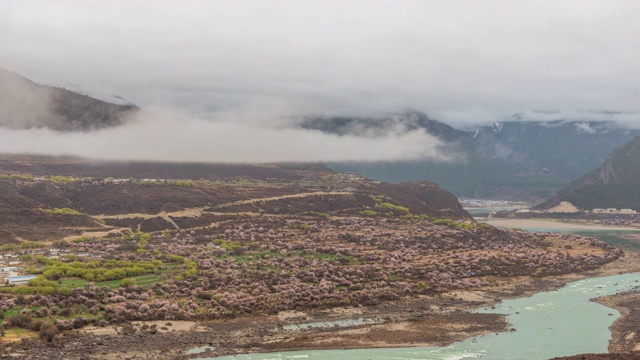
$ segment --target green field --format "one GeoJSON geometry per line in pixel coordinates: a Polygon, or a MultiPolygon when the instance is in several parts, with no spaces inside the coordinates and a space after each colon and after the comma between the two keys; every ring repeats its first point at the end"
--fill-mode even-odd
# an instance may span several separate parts
{"type": "MultiPolygon", "coordinates": [[[[3,312],[3,316],[0,320],[0,324],[2,324],[6,318],[13,316],[18,315],[23,308],[24,307],[16,307],[6,310],[8,311],[3,312]]],[[[36,307],[29,307],[28,309],[32,311],[39,310],[43,307],[38,306],[36,307]]]]}
{"type": "Polygon", "coordinates": [[[33,331],[27,329],[19,328],[10,328],[5,330],[5,334],[2,338],[1,336],[2,341],[13,341],[19,339],[37,336],[37,333],[33,331]]]}
{"type": "MultiPolygon", "coordinates": [[[[164,282],[165,280],[158,274],[146,274],[148,275],[143,275],[131,277],[129,278],[136,281],[136,285],[144,287],[152,286],[156,283],[164,282]]],[[[61,286],[65,286],[71,288],[80,288],[85,286],[88,282],[87,280],[75,278],[73,279],[65,279],[61,280],[61,286]]],[[[113,289],[117,288],[122,280],[120,279],[108,281],[100,282],[95,282],[94,285],[98,287],[107,286],[113,289]]]]}

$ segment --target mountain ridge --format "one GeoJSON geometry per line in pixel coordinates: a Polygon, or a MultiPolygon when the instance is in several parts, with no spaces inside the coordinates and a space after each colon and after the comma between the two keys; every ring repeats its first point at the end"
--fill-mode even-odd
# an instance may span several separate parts
{"type": "Polygon", "coordinates": [[[435,182],[459,196],[543,200],[551,196],[571,181],[598,167],[610,152],[634,136],[640,134],[639,130],[625,129],[610,121],[573,121],[567,120],[543,121],[507,121],[482,125],[472,129],[460,130],[416,112],[409,112],[405,114],[379,118],[337,117],[327,117],[307,119],[299,126],[339,135],[366,136],[380,136],[384,133],[423,130],[443,141],[441,152],[459,155],[464,161],[452,162],[414,161],[329,163],[332,169],[345,172],[355,172],[376,180],[398,182],[422,179],[435,182]]]}
{"type": "Polygon", "coordinates": [[[140,109],[134,105],[118,105],[100,100],[65,89],[51,86],[38,84],[25,77],[5,69],[0,68],[0,126],[16,129],[47,128],[58,131],[89,131],[122,125],[128,121],[129,117],[140,109]]]}
{"type": "Polygon", "coordinates": [[[571,202],[574,206],[586,210],[592,210],[596,208],[627,208],[640,211],[640,136],[637,136],[610,154],[599,168],[570,183],[555,196],[548,199],[536,207],[536,209],[548,209],[563,201],[571,202]]]}

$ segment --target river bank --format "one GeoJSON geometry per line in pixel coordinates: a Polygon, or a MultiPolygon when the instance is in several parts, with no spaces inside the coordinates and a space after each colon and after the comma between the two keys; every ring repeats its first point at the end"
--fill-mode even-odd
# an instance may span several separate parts
{"type": "Polygon", "coordinates": [[[104,330],[93,332],[68,332],[53,343],[45,343],[38,340],[28,340],[2,347],[0,358],[57,359],[184,359],[238,354],[303,350],[442,346],[458,341],[490,333],[504,332],[512,329],[504,315],[472,313],[468,310],[479,308],[490,308],[505,299],[528,297],[539,292],[557,289],[572,281],[589,278],[640,271],[640,255],[634,252],[627,252],[623,257],[596,270],[575,274],[543,278],[519,277],[492,279],[492,286],[475,290],[455,291],[366,307],[335,308],[330,310],[298,311],[281,312],[278,316],[260,317],[244,317],[228,320],[200,322],[196,332],[194,326],[161,330],[163,323],[153,328],[142,322],[134,326],[118,327],[116,336],[104,330]],[[344,321],[349,319],[371,319],[373,323],[342,327],[304,328],[283,330],[294,324],[344,321]],[[211,346],[207,352],[198,354],[186,354],[186,350],[202,346],[211,346]]]}
{"type": "MultiPolygon", "coordinates": [[[[571,282],[583,279],[594,278],[640,271],[640,255],[635,252],[628,252],[624,257],[597,270],[578,274],[569,274],[552,278],[538,278],[524,277],[505,280],[493,287],[471,291],[458,291],[440,295],[438,299],[421,299],[414,302],[405,302],[403,307],[394,308],[391,313],[409,313],[409,318],[393,317],[388,323],[361,327],[356,330],[321,329],[313,330],[303,334],[290,333],[286,340],[270,342],[267,346],[259,346],[249,352],[266,352],[304,350],[405,347],[444,346],[453,342],[487,333],[514,330],[504,319],[495,317],[496,314],[482,314],[491,316],[484,318],[473,317],[469,310],[482,307],[491,308],[503,300],[528,297],[536,293],[558,289],[571,282]],[[430,331],[423,331],[418,340],[413,336],[411,328],[406,328],[402,325],[420,318],[430,318],[432,322],[445,321],[450,326],[441,326],[430,331]],[[458,316],[442,315],[433,315],[435,309],[445,312],[453,312],[458,316]],[[374,334],[386,334],[376,339],[374,334]],[[472,322],[481,320],[477,325],[472,322]]],[[[366,309],[360,315],[373,313],[372,309],[366,309]]]]}
{"type": "Polygon", "coordinates": [[[494,219],[478,220],[480,221],[499,228],[532,230],[545,229],[564,231],[640,231],[640,229],[636,227],[620,226],[612,226],[565,222],[561,221],[548,220],[508,218],[492,218],[494,219]]]}
{"type": "Polygon", "coordinates": [[[612,334],[612,338],[608,349],[610,353],[635,352],[640,351],[640,334],[637,327],[640,323],[640,289],[627,292],[595,299],[594,301],[619,311],[622,315],[610,328],[612,334]]]}
{"type": "MultiPolygon", "coordinates": [[[[480,277],[483,286],[465,290],[452,290],[408,297],[394,301],[387,300],[376,305],[309,309],[305,311],[281,311],[277,315],[263,316],[242,316],[232,319],[168,325],[164,322],[139,322],[132,325],[87,329],[81,332],[66,332],[55,339],[52,344],[35,339],[7,345],[0,348],[0,358],[26,359],[183,359],[241,354],[304,350],[375,348],[400,348],[441,346],[487,334],[507,332],[513,329],[503,314],[477,313],[470,311],[479,308],[492,308],[503,300],[528,297],[536,293],[558,289],[571,282],[582,279],[634,272],[640,272],[640,256],[638,252],[627,251],[623,256],[594,270],[548,276],[533,271],[530,276],[488,275],[480,277]],[[327,323],[326,327],[294,327],[298,324],[327,323]],[[187,354],[187,350],[207,346],[204,353],[187,354]],[[349,321],[363,318],[361,323],[349,321]]],[[[587,242],[575,242],[569,247],[565,246],[573,235],[550,234],[544,241],[554,253],[579,254],[597,254],[603,250],[587,242]]],[[[571,267],[557,269],[562,272],[570,272],[571,267]]],[[[572,267],[571,262],[560,262],[572,267]]]]}
{"type": "MultiPolygon", "coordinates": [[[[494,286],[477,290],[455,291],[433,297],[429,297],[371,308],[361,308],[355,311],[346,311],[347,316],[387,316],[383,324],[367,325],[344,329],[312,329],[288,333],[280,338],[270,338],[251,349],[216,349],[207,356],[218,356],[233,353],[336,349],[444,346],[463,339],[475,337],[483,334],[514,330],[501,314],[470,314],[469,310],[483,307],[491,308],[503,300],[526,297],[536,293],[558,289],[571,282],[583,279],[594,278],[640,271],[640,254],[636,252],[627,252],[623,257],[596,270],[577,274],[568,274],[551,278],[542,278],[522,277],[497,280],[494,286]],[[427,319],[431,325],[441,324],[430,329],[422,319],[427,319]],[[422,327],[423,330],[416,339],[416,330],[422,327]],[[483,318],[474,315],[491,315],[483,318]]],[[[301,317],[288,319],[286,323],[335,320],[339,318],[340,311],[310,314],[301,317]]]]}

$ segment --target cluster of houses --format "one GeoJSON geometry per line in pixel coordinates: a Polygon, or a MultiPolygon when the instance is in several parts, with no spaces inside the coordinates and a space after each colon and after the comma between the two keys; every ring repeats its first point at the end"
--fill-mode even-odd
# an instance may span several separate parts
{"type": "Polygon", "coordinates": [[[522,209],[515,211],[518,213],[534,213],[538,214],[551,213],[580,213],[602,215],[630,215],[639,214],[636,210],[625,208],[621,209],[613,208],[595,208],[592,210],[585,210],[579,209],[570,203],[562,201],[558,206],[551,208],[547,210],[540,210],[522,209]]]}
{"type": "Polygon", "coordinates": [[[14,285],[16,278],[23,274],[24,269],[20,260],[20,255],[13,253],[6,254],[0,254],[0,286],[14,285]]]}
{"type": "Polygon", "coordinates": [[[0,268],[0,286],[6,286],[25,285],[32,279],[36,276],[28,275],[23,275],[24,268],[21,266],[4,266],[0,268]]]}
{"type": "Polygon", "coordinates": [[[53,259],[57,259],[66,254],[71,254],[80,257],[89,257],[94,255],[92,253],[84,252],[69,252],[68,250],[55,248],[48,249],[42,249],[28,250],[21,253],[11,252],[0,254],[0,286],[12,286],[25,285],[36,276],[24,274],[25,267],[20,257],[27,254],[35,256],[41,255],[53,259]]]}
{"type": "MultiPolygon", "coordinates": [[[[73,181],[82,185],[93,185],[95,186],[107,184],[117,184],[144,183],[172,184],[179,180],[175,179],[152,179],[116,178],[110,177],[101,179],[88,177],[77,177],[72,179],[73,181]]],[[[54,180],[47,176],[37,176],[25,175],[25,178],[17,177],[12,179],[16,181],[17,184],[21,185],[33,183],[50,182],[54,180]]],[[[6,174],[0,174],[1,175],[11,176],[6,174]]],[[[204,179],[200,179],[200,181],[204,181],[204,179]]]]}
{"type": "Polygon", "coordinates": [[[606,208],[594,208],[591,212],[594,214],[637,214],[637,211],[636,211],[632,209],[626,209],[606,208]]]}

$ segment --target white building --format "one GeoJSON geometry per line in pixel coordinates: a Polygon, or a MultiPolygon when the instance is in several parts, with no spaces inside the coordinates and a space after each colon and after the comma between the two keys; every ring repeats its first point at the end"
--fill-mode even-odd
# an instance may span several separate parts
{"type": "Polygon", "coordinates": [[[5,285],[10,286],[27,285],[30,280],[36,278],[36,276],[32,275],[29,275],[25,276],[15,276],[7,277],[5,280],[5,285]]]}

